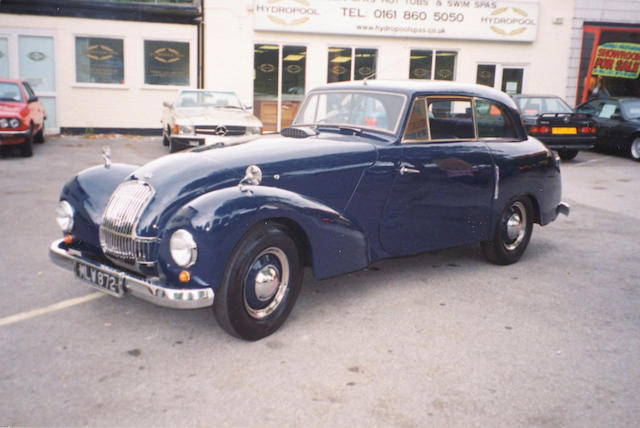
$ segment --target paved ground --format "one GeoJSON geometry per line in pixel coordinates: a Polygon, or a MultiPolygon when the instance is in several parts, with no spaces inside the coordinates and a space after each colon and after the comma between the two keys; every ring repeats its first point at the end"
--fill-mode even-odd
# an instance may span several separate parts
{"type": "MultiPolygon", "coordinates": [[[[293,426],[636,427],[640,425],[640,270],[638,258],[640,230],[640,165],[624,158],[584,152],[563,166],[565,200],[572,204],[572,214],[544,228],[536,227],[527,253],[518,264],[502,268],[485,263],[476,246],[375,263],[369,270],[318,282],[307,272],[302,293],[289,320],[275,335],[253,344],[231,338],[218,327],[210,310],[181,311],[159,308],[132,298],[121,300],[97,294],[48,261],[47,246],[60,235],[53,214],[62,184],[79,170],[100,162],[102,140],[61,136],[36,147],[33,159],[4,155],[0,160],[0,292],[0,426],[31,425],[161,426],[180,425],[233,426],[293,426]]],[[[158,138],[108,138],[114,161],[140,163],[166,153],[158,138]]]]}

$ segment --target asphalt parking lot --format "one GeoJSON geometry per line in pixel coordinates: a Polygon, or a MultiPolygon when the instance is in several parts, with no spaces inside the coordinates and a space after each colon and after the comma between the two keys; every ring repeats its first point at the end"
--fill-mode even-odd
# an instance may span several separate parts
{"type": "Polygon", "coordinates": [[[0,264],[2,297],[0,304],[0,426],[291,426],[638,427],[640,423],[640,265],[638,261],[640,230],[640,164],[623,157],[587,152],[562,165],[564,196],[573,212],[544,228],[536,226],[528,249],[520,263],[502,268],[486,263],[476,245],[380,262],[363,271],[317,282],[307,270],[302,292],[287,323],[273,335],[254,344],[234,339],[217,326],[211,310],[179,311],[157,307],[132,298],[118,299],[102,295],[72,278],[72,274],[53,265],[48,258],[48,244],[60,236],[53,214],[63,183],[84,168],[101,163],[101,145],[110,144],[114,162],[141,163],[167,153],[159,137],[51,137],[28,159],[6,152],[0,159],[0,264]]]}

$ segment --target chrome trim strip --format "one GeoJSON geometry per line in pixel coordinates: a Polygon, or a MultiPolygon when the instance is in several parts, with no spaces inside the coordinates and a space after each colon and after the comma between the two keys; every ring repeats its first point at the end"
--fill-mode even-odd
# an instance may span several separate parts
{"type": "Polygon", "coordinates": [[[494,194],[494,200],[498,200],[499,196],[500,176],[500,170],[499,166],[495,165],[494,168],[495,181],[494,194]]]}
{"type": "Polygon", "coordinates": [[[79,252],[72,250],[66,250],[60,247],[64,240],[60,239],[51,243],[49,250],[49,256],[52,262],[59,266],[68,270],[73,270],[74,262],[81,262],[109,272],[115,275],[122,275],[124,279],[125,294],[130,294],[159,306],[177,309],[196,309],[212,306],[215,296],[212,288],[187,289],[175,289],[166,287],[159,283],[135,276],[127,272],[119,270],[107,265],[84,258],[79,252]]]}

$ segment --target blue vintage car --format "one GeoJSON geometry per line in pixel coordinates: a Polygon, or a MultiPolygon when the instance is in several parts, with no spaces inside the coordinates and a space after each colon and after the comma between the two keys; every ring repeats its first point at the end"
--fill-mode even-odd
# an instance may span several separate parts
{"type": "Polygon", "coordinates": [[[308,265],[319,279],[363,269],[375,260],[479,242],[487,259],[500,265],[518,261],[530,241],[533,223],[544,225],[570,210],[561,200],[560,160],[540,142],[526,134],[513,101],[505,94],[483,86],[438,82],[398,82],[364,81],[328,85],[309,92],[294,121],[279,134],[232,146],[206,146],[160,158],[142,166],[106,163],[81,172],[63,187],[56,216],[65,237],[50,244],[51,260],[74,271],[74,276],[109,294],[120,297],[130,294],[162,306],[181,308],[212,307],[219,323],[229,334],[255,341],[274,332],[287,318],[301,289],[303,268],[308,265]]]}

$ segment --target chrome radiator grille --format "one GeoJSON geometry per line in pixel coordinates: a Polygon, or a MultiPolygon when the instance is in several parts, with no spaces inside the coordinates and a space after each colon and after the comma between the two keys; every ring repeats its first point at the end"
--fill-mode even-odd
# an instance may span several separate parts
{"type": "Polygon", "coordinates": [[[128,181],[119,185],[112,195],[104,211],[99,232],[100,245],[105,255],[117,263],[124,263],[132,267],[140,265],[149,265],[155,262],[157,255],[157,240],[153,238],[142,238],[136,236],[136,227],[141,215],[154,194],[153,188],[147,184],[136,181],[128,181]]]}

